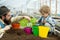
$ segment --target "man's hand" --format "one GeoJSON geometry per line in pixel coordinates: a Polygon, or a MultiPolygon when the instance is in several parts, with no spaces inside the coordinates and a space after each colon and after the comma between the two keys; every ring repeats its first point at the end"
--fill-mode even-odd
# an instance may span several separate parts
{"type": "Polygon", "coordinates": [[[31,19],[31,18],[27,16],[22,16],[25,18],[30,21],[31,19]]]}
{"type": "Polygon", "coordinates": [[[2,29],[5,31],[6,31],[10,29],[11,27],[11,25],[7,25],[8,26],[4,26],[6,27],[2,29]]]}

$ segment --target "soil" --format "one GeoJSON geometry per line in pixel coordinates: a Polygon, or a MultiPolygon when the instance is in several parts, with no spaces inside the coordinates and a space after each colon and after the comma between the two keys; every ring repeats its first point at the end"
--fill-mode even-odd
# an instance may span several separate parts
{"type": "Polygon", "coordinates": [[[60,40],[60,37],[53,35],[52,35],[45,39],[38,37],[37,37],[32,34],[28,35],[23,31],[25,30],[19,29],[16,30],[11,28],[10,30],[6,31],[6,32],[0,40],[60,40]]]}

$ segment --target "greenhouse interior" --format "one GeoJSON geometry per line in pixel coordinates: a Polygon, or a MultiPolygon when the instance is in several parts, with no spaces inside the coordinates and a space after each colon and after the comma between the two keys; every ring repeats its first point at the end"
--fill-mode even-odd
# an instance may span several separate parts
{"type": "Polygon", "coordinates": [[[60,6],[59,8],[60,4],[60,0],[0,0],[0,40],[60,40],[60,8],[59,10],[60,6]]]}

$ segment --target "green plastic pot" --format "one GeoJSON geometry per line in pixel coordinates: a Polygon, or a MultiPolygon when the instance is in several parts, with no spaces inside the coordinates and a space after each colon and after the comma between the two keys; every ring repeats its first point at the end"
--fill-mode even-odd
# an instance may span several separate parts
{"type": "Polygon", "coordinates": [[[33,25],[32,27],[32,31],[34,36],[38,36],[39,34],[39,29],[37,25],[33,25]]]}

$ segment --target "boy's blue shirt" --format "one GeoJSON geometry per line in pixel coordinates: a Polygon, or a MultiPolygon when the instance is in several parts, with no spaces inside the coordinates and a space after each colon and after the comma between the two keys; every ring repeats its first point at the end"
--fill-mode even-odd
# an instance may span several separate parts
{"type": "Polygon", "coordinates": [[[44,18],[42,15],[39,20],[40,22],[38,23],[42,23],[43,21],[44,20],[46,20],[47,23],[51,24],[51,28],[53,26],[55,26],[56,22],[51,16],[49,16],[46,18],[45,19],[44,18]]]}

